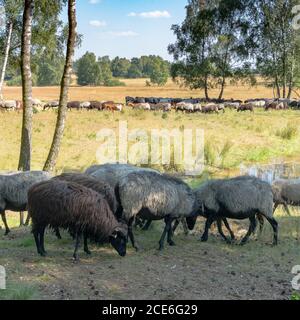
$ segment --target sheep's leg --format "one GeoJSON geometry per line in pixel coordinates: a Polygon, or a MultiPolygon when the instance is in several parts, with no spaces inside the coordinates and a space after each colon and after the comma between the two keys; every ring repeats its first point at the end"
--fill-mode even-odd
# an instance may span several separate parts
{"type": "Polygon", "coordinates": [[[278,243],[278,224],[276,220],[274,218],[266,217],[266,218],[271,225],[273,229],[274,234],[273,241],[273,245],[277,245],[278,243]]]}
{"type": "Polygon", "coordinates": [[[148,219],[146,223],[143,227],[142,230],[146,231],[149,230],[150,227],[152,223],[152,221],[150,218],[149,221],[148,219]]]}
{"type": "Polygon", "coordinates": [[[259,223],[260,228],[259,233],[262,234],[264,225],[264,219],[262,215],[260,214],[258,214],[257,217],[257,219],[259,223]]]}
{"type": "Polygon", "coordinates": [[[137,252],[139,248],[138,247],[135,242],[134,235],[133,236],[132,226],[134,222],[134,218],[130,219],[130,220],[128,224],[128,235],[132,244],[133,248],[135,248],[135,249],[137,252]]]}
{"type": "Polygon", "coordinates": [[[180,222],[179,219],[176,219],[173,226],[173,234],[175,232],[180,222]]]}
{"type": "Polygon", "coordinates": [[[88,247],[88,237],[86,233],[84,235],[84,252],[89,255],[91,254],[91,252],[88,247]]]}
{"type": "Polygon", "coordinates": [[[241,245],[244,245],[248,240],[251,234],[255,231],[257,223],[256,224],[256,220],[255,216],[249,218],[250,222],[250,225],[247,233],[243,239],[242,238],[241,245]]]}
{"type": "Polygon", "coordinates": [[[170,217],[166,217],[164,220],[165,220],[165,227],[159,242],[159,249],[160,251],[163,250],[164,246],[164,243],[166,235],[169,233],[169,229],[172,228],[172,219],[170,217]]]}
{"type": "Polygon", "coordinates": [[[201,238],[202,243],[203,242],[206,242],[208,239],[208,233],[211,226],[214,221],[215,220],[211,217],[208,217],[206,221],[205,228],[205,230],[201,238]]]}
{"type": "Polygon", "coordinates": [[[291,216],[291,214],[287,204],[285,202],[284,207],[285,211],[287,212],[288,216],[291,216]]]}
{"type": "Polygon", "coordinates": [[[57,238],[57,239],[61,240],[62,238],[60,233],[59,228],[55,228],[55,234],[57,238]]]}
{"type": "Polygon", "coordinates": [[[175,246],[175,242],[172,239],[173,235],[173,231],[172,226],[173,219],[169,219],[171,220],[169,228],[168,227],[167,241],[170,246],[175,246]]]}
{"type": "Polygon", "coordinates": [[[81,233],[77,231],[76,233],[75,248],[73,255],[74,260],[77,261],[79,260],[78,254],[78,250],[80,246],[81,238],[81,233]]]}
{"type": "Polygon", "coordinates": [[[24,226],[24,212],[22,211],[20,211],[20,227],[24,226]]]}
{"type": "Polygon", "coordinates": [[[222,219],[218,218],[220,219],[217,219],[217,225],[218,231],[222,237],[227,243],[231,243],[231,241],[227,238],[223,232],[222,225],[222,219]]]}
{"type": "Polygon", "coordinates": [[[3,212],[1,212],[2,221],[3,221],[5,228],[5,235],[8,235],[10,232],[10,230],[8,226],[6,217],[5,212],[4,210],[3,212]]]}
{"type": "Polygon", "coordinates": [[[27,217],[25,222],[25,226],[29,226],[30,220],[30,215],[28,212],[27,217]]]}
{"type": "Polygon", "coordinates": [[[44,239],[45,231],[45,227],[41,227],[40,232],[39,230],[40,238],[40,246],[41,254],[42,256],[46,256],[47,253],[44,246],[44,239]]]}
{"type": "Polygon", "coordinates": [[[222,219],[225,225],[225,226],[229,232],[231,237],[231,241],[234,241],[235,240],[235,236],[231,228],[230,227],[230,226],[226,218],[224,218],[222,219]]]}
{"type": "Polygon", "coordinates": [[[182,224],[185,236],[186,235],[190,234],[189,233],[189,232],[186,220],[185,218],[181,218],[181,220],[180,220],[182,224]]]}
{"type": "Polygon", "coordinates": [[[37,251],[38,254],[42,255],[42,252],[40,246],[39,234],[38,230],[34,229],[33,232],[34,237],[36,245],[37,251]]]}

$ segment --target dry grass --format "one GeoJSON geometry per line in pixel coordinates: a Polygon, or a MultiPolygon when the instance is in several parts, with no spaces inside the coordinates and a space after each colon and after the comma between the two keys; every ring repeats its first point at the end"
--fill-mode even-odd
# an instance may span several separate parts
{"type": "MultiPolygon", "coordinates": [[[[70,88],[70,100],[114,100],[120,102],[124,102],[126,96],[171,97],[182,97],[186,98],[195,97],[203,97],[204,93],[203,90],[191,90],[180,87],[169,80],[166,86],[162,87],[146,87],[145,84],[147,79],[125,79],[126,87],[77,87],[75,86],[70,88]]],[[[244,100],[256,97],[258,98],[269,97],[273,97],[273,90],[260,85],[255,87],[250,87],[247,85],[240,85],[238,86],[227,86],[225,92],[225,98],[231,98],[244,100]]],[[[59,96],[59,87],[43,87],[41,88],[33,88],[33,97],[44,100],[57,100],[59,96]]],[[[17,87],[4,87],[4,97],[7,99],[21,99],[21,88],[17,87]]],[[[211,90],[210,97],[217,97],[219,93],[218,90],[211,90]]]]}
{"type": "MultiPolygon", "coordinates": [[[[168,129],[179,128],[193,129],[200,128],[204,129],[206,148],[206,158],[211,165],[225,169],[237,169],[241,163],[266,163],[277,158],[281,160],[292,160],[299,157],[300,147],[297,137],[298,133],[289,140],[283,138],[278,134],[278,130],[283,130],[291,121],[295,127],[300,126],[300,113],[296,111],[278,111],[270,112],[258,111],[253,114],[248,113],[240,114],[230,110],[224,114],[214,115],[192,114],[193,115],[170,113],[165,120],[162,113],[126,110],[125,112],[112,114],[107,112],[70,111],[68,115],[65,134],[57,166],[57,171],[72,169],[81,170],[96,162],[96,152],[100,145],[96,138],[97,132],[104,128],[113,129],[118,137],[119,121],[127,121],[129,130],[140,128],[149,131],[154,128],[159,129],[163,128],[168,129]]],[[[22,113],[1,113],[0,130],[0,170],[15,170],[18,162],[22,113]]],[[[39,169],[43,167],[51,142],[57,115],[55,111],[46,111],[34,115],[32,169],[39,169]]]]}

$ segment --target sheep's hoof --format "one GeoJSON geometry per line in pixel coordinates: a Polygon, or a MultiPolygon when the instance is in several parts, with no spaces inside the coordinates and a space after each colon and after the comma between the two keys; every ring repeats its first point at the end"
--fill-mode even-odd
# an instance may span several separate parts
{"type": "Polygon", "coordinates": [[[173,240],[169,240],[171,241],[168,241],[168,244],[171,246],[175,246],[176,245],[174,241],[173,240]]]}
{"type": "Polygon", "coordinates": [[[3,235],[7,236],[11,231],[10,230],[6,230],[5,234],[3,235]]]}
{"type": "Polygon", "coordinates": [[[160,244],[159,247],[159,251],[162,251],[164,249],[164,245],[160,244]]]}
{"type": "Polygon", "coordinates": [[[201,237],[199,240],[202,242],[207,242],[208,238],[206,237],[201,237]]]}
{"type": "Polygon", "coordinates": [[[78,256],[76,255],[74,255],[73,258],[73,263],[78,263],[80,260],[78,256]]]}
{"type": "Polygon", "coordinates": [[[85,250],[85,252],[87,255],[91,255],[91,251],[89,250],[85,250]]]}

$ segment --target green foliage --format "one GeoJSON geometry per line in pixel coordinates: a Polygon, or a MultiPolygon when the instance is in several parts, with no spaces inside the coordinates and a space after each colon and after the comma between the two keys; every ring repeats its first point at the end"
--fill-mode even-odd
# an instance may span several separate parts
{"type": "Polygon", "coordinates": [[[155,84],[159,86],[162,86],[166,84],[168,80],[169,74],[169,67],[167,63],[161,59],[158,59],[153,66],[153,68],[150,75],[150,80],[152,84],[155,84]]]}
{"type": "MultiPolygon", "coordinates": [[[[18,76],[14,77],[6,83],[9,86],[21,86],[22,84],[22,80],[21,75],[16,75],[18,76]]],[[[32,76],[32,80],[33,86],[36,86],[37,84],[37,77],[33,72],[32,76]]]]}
{"type": "Polygon", "coordinates": [[[55,59],[54,61],[49,59],[42,59],[38,61],[37,81],[37,85],[40,86],[49,86],[58,85],[60,84],[64,66],[64,59],[55,59]]]}
{"type": "Polygon", "coordinates": [[[99,63],[97,63],[95,54],[94,53],[86,52],[83,57],[80,58],[77,63],[77,68],[78,84],[81,85],[100,85],[102,76],[100,67],[99,63]]]}
{"type": "Polygon", "coordinates": [[[291,300],[296,301],[300,301],[300,294],[296,292],[292,294],[291,299],[291,300]]]}
{"type": "Polygon", "coordinates": [[[113,79],[109,79],[105,81],[104,86],[113,87],[122,86],[126,86],[126,83],[121,81],[117,79],[111,78],[113,79]]]}

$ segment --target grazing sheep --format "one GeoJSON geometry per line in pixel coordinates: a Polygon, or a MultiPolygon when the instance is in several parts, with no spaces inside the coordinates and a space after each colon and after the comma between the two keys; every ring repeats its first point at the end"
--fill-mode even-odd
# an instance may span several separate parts
{"type": "Polygon", "coordinates": [[[214,104],[209,104],[207,105],[202,107],[202,113],[217,113],[218,115],[219,111],[218,105],[214,104]]]}
{"type": "Polygon", "coordinates": [[[238,102],[226,102],[224,105],[225,108],[234,109],[238,109],[240,107],[240,103],[238,102]]]}
{"type": "Polygon", "coordinates": [[[46,103],[43,108],[44,110],[51,109],[55,109],[59,107],[59,101],[51,101],[47,103],[46,103]]]}
{"type": "Polygon", "coordinates": [[[120,256],[126,256],[126,250],[128,228],[126,224],[118,222],[111,210],[108,203],[102,195],[90,189],[76,183],[54,179],[34,185],[28,192],[28,208],[32,221],[32,231],[35,239],[37,250],[40,255],[45,256],[44,238],[45,228],[49,226],[55,229],[60,228],[67,229],[76,235],[76,242],[73,256],[76,261],[79,258],[77,253],[82,235],[84,236],[84,251],[90,255],[87,242],[88,238],[100,242],[110,242],[120,256]]]}
{"type": "MultiPolygon", "coordinates": [[[[278,225],[276,221],[273,217],[273,197],[271,185],[257,178],[251,177],[237,177],[237,178],[221,180],[212,180],[207,182],[197,189],[195,193],[199,210],[199,214],[207,218],[205,227],[205,231],[200,240],[207,241],[208,237],[208,231],[212,223],[218,218],[245,219],[249,218],[250,222],[250,226],[246,235],[242,240],[241,244],[246,243],[249,237],[256,229],[256,215],[260,214],[266,218],[273,228],[274,234],[273,244],[277,245],[277,239],[278,225]]],[[[187,220],[190,230],[194,227],[197,217],[189,217],[187,220]]]]}
{"type": "Polygon", "coordinates": [[[67,108],[71,110],[73,109],[80,110],[81,108],[81,102],[79,101],[72,101],[67,103],[67,108]]]}
{"type": "Polygon", "coordinates": [[[4,175],[0,175],[0,213],[6,230],[5,233],[6,236],[10,231],[7,222],[5,212],[7,210],[18,212],[27,210],[27,193],[30,187],[37,183],[43,181],[48,180],[52,177],[47,172],[39,171],[30,171],[26,172],[4,175]]]}
{"type": "Polygon", "coordinates": [[[151,109],[151,105],[148,103],[129,103],[128,105],[130,108],[131,106],[133,110],[141,110],[150,111],[151,109]]]}
{"type": "Polygon", "coordinates": [[[106,183],[100,181],[95,179],[95,178],[86,174],[76,173],[64,173],[59,176],[54,177],[52,180],[57,180],[77,183],[78,184],[91,189],[103,195],[105,199],[108,203],[112,212],[115,214],[117,209],[117,201],[115,196],[114,189],[110,188],[112,187],[106,183]]]}
{"type": "Polygon", "coordinates": [[[196,103],[194,106],[194,112],[202,112],[202,105],[200,103],[196,103]]]}
{"type": "Polygon", "coordinates": [[[145,171],[157,172],[158,174],[158,171],[148,168],[143,168],[128,164],[120,164],[115,164],[94,165],[88,168],[85,172],[88,175],[90,175],[99,180],[103,182],[107,183],[114,189],[118,183],[121,177],[133,172],[140,171],[144,172],[145,171]]]}
{"type": "Polygon", "coordinates": [[[274,214],[279,204],[283,205],[288,215],[292,215],[291,214],[289,210],[288,205],[295,206],[300,206],[300,179],[291,179],[289,180],[284,179],[273,181],[272,188],[274,200],[274,214]]]}
{"type": "Polygon", "coordinates": [[[243,104],[241,105],[237,108],[237,112],[242,112],[247,111],[254,112],[254,107],[252,103],[247,103],[249,104],[243,104]]]}
{"type": "Polygon", "coordinates": [[[80,103],[80,108],[83,109],[89,109],[91,105],[91,102],[87,101],[83,102],[80,103]]]}
{"type": "Polygon", "coordinates": [[[102,103],[98,101],[91,101],[90,103],[90,107],[89,105],[88,110],[96,110],[101,111],[103,108],[102,103]]]}
{"type": "Polygon", "coordinates": [[[133,172],[121,179],[116,189],[117,197],[122,206],[122,219],[128,223],[128,234],[134,248],[137,249],[132,231],[132,226],[136,216],[152,220],[159,220],[164,219],[165,223],[165,227],[159,243],[160,250],[163,250],[166,234],[167,236],[167,241],[171,246],[175,244],[172,239],[173,232],[172,227],[172,223],[174,220],[194,214],[196,208],[195,195],[189,186],[179,179],[167,175],[163,175],[153,172],[133,172]]]}

